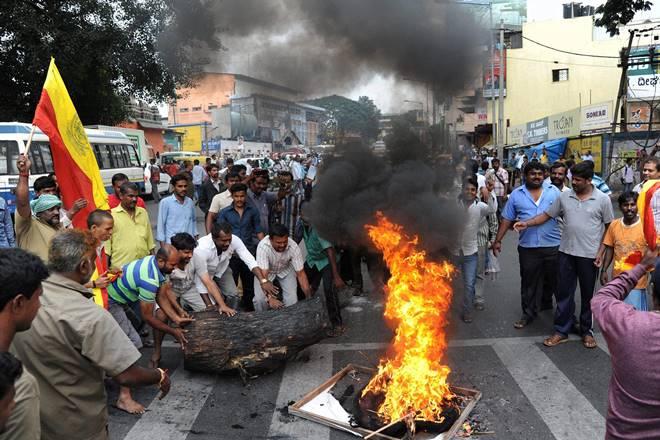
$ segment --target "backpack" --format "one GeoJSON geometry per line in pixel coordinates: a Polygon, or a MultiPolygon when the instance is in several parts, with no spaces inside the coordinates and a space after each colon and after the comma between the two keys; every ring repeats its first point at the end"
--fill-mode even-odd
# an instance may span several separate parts
{"type": "Polygon", "coordinates": [[[150,172],[151,174],[150,179],[151,181],[156,183],[160,183],[160,170],[158,166],[153,164],[150,168],[150,172]]]}

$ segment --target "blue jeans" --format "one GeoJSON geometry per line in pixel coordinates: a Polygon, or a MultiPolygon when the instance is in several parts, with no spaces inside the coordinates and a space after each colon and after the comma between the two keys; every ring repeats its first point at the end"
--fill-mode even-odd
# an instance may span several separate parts
{"type": "Polygon", "coordinates": [[[463,308],[463,313],[470,313],[474,306],[476,281],[477,277],[478,257],[478,251],[470,255],[463,255],[455,256],[457,266],[460,268],[462,276],[464,289],[463,308]]]}

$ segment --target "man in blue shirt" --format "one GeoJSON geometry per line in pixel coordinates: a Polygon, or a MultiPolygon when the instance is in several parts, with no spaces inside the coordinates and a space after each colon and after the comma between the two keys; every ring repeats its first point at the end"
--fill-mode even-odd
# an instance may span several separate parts
{"type": "MultiPolygon", "coordinates": [[[[526,229],[520,233],[518,246],[521,281],[521,298],[522,312],[521,319],[513,323],[516,329],[523,328],[536,318],[543,294],[545,273],[550,274],[548,278],[554,280],[554,285],[545,286],[555,291],[558,269],[558,250],[561,238],[559,225],[556,219],[551,219],[544,224],[526,229]]],[[[525,184],[513,190],[503,211],[500,226],[493,247],[496,256],[501,252],[501,241],[506,233],[516,221],[531,219],[547,211],[560,195],[560,191],[552,184],[544,183],[544,176],[545,166],[539,162],[530,162],[524,167],[525,184]]]]}
{"type": "MultiPolygon", "coordinates": [[[[232,200],[232,204],[228,207],[221,210],[216,219],[216,223],[221,223],[225,222],[230,224],[234,234],[240,238],[252,255],[256,255],[256,249],[258,242],[265,238],[261,225],[260,212],[252,205],[247,203],[247,185],[240,183],[236,183],[230,189],[232,200]]],[[[230,266],[233,273],[234,280],[237,284],[240,275],[243,288],[243,293],[241,304],[244,310],[253,312],[254,308],[253,300],[254,294],[254,275],[248,266],[237,256],[233,256],[230,262],[230,266]]]]}
{"type": "Polygon", "coordinates": [[[156,240],[160,242],[161,248],[165,244],[169,244],[172,236],[180,232],[186,232],[196,238],[198,237],[196,222],[195,204],[192,199],[186,196],[189,183],[186,176],[182,174],[177,174],[172,178],[171,182],[174,188],[173,195],[165,198],[160,202],[157,227],[156,240]]]}

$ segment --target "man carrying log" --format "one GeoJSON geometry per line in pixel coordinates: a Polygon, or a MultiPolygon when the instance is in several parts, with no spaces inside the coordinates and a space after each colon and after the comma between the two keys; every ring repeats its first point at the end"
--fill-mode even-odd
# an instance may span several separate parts
{"type": "MultiPolygon", "coordinates": [[[[235,308],[239,304],[238,290],[229,267],[231,258],[237,256],[250,270],[253,274],[261,280],[266,278],[258,266],[256,261],[241,239],[232,233],[232,228],[229,223],[224,222],[212,224],[211,233],[199,239],[198,246],[194,249],[193,258],[198,257],[206,264],[206,278],[200,269],[195,279],[196,289],[206,307],[212,303],[215,296],[205,279],[213,280],[229,305],[235,308]],[[208,297],[210,291],[212,298],[208,297]]],[[[273,296],[278,293],[278,289],[272,285],[265,288],[273,296]]]]}
{"type": "Polygon", "coordinates": [[[307,299],[313,295],[304,267],[304,261],[300,249],[293,239],[289,238],[289,229],[281,224],[275,224],[270,227],[269,234],[259,244],[257,248],[257,264],[264,274],[264,278],[255,280],[254,306],[256,311],[263,311],[270,308],[275,309],[283,306],[271,293],[275,280],[279,282],[282,291],[283,305],[287,307],[297,303],[297,282],[307,299]]]}
{"type": "MultiPolygon", "coordinates": [[[[179,261],[179,254],[173,246],[167,244],[158,250],[155,256],[148,256],[125,265],[122,269],[122,275],[115,281],[107,287],[109,302],[108,310],[137,349],[143,348],[141,338],[129,320],[122,305],[132,305],[138,303],[143,320],[154,329],[172,335],[180,344],[183,349],[187,341],[181,328],[193,320],[186,316],[180,316],[170,301],[164,275],[170,274],[179,261]],[[172,328],[155,317],[155,306],[156,302],[164,312],[180,328],[172,328]]],[[[145,411],[144,407],[132,399],[130,389],[126,387],[121,387],[116,407],[133,414],[141,414],[145,411]]]]}
{"type": "MultiPolygon", "coordinates": [[[[212,308],[217,310],[220,314],[224,313],[229,316],[234,316],[237,312],[226,305],[217,286],[209,276],[204,259],[199,255],[195,255],[193,251],[198,244],[189,233],[178,233],[171,237],[171,244],[179,253],[179,262],[169,276],[170,283],[164,286],[164,291],[178,316],[185,318],[189,318],[188,314],[184,309],[199,311],[212,308]],[[194,281],[198,278],[211,295],[215,303],[211,302],[208,294],[199,295],[194,281]]],[[[164,333],[154,328],[154,351],[151,358],[150,365],[154,368],[158,366],[161,358],[161,350],[164,333]]],[[[156,304],[155,318],[167,325],[170,320],[164,311],[156,304]]]]}

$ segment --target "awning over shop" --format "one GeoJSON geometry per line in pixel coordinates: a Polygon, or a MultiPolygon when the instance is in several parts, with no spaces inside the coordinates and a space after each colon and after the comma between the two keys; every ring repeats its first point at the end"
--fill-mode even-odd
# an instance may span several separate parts
{"type": "Polygon", "coordinates": [[[548,162],[552,163],[556,161],[564,154],[566,147],[567,142],[567,138],[561,138],[544,142],[529,148],[524,151],[530,161],[535,151],[537,153],[537,157],[540,158],[542,153],[543,148],[545,148],[548,156],[548,162]]]}

